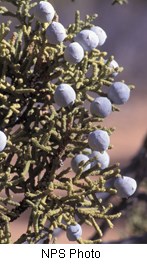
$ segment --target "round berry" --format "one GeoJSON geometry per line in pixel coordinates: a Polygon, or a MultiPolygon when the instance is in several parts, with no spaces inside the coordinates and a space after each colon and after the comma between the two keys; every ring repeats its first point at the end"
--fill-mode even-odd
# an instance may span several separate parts
{"type": "Polygon", "coordinates": [[[69,241],[75,241],[81,237],[82,235],[82,229],[80,225],[81,224],[77,224],[75,225],[69,225],[67,228],[67,232],[66,230],[67,237],[69,241]]]}
{"type": "Polygon", "coordinates": [[[95,116],[100,116],[98,117],[104,118],[108,116],[112,111],[112,105],[110,101],[107,97],[97,97],[92,103],[91,101],[90,110],[91,114],[95,116]]]}
{"type": "MultiPolygon", "coordinates": [[[[109,64],[108,66],[111,68],[115,69],[119,67],[118,63],[113,59],[109,64]]],[[[114,77],[118,75],[118,73],[117,72],[113,72],[112,75],[114,77]]]]}
{"type": "Polygon", "coordinates": [[[54,7],[48,2],[44,1],[41,1],[35,6],[34,15],[38,21],[42,22],[43,23],[47,22],[51,22],[54,17],[55,13],[54,7]]]}
{"type": "Polygon", "coordinates": [[[1,130],[0,132],[0,152],[4,150],[5,146],[6,146],[7,138],[5,134],[5,132],[4,134],[1,130]]]}
{"type": "Polygon", "coordinates": [[[91,149],[101,152],[102,152],[108,149],[110,143],[110,139],[108,133],[106,131],[102,130],[96,130],[94,131],[90,133],[89,132],[88,139],[88,143],[91,149]]]}
{"type": "Polygon", "coordinates": [[[75,102],[76,96],[74,89],[69,85],[64,83],[61,84],[56,88],[54,96],[54,100],[57,105],[61,107],[66,107],[71,105],[75,102]]]}
{"type": "MultiPolygon", "coordinates": [[[[83,163],[86,163],[89,159],[90,158],[86,155],[82,154],[79,154],[77,155],[72,159],[71,164],[72,170],[76,173],[77,173],[79,169],[79,165],[83,160],[83,163]]],[[[90,162],[85,168],[84,166],[83,172],[84,172],[90,169],[91,165],[90,162]]]]}
{"type": "Polygon", "coordinates": [[[108,93],[108,97],[114,104],[118,104],[119,105],[123,104],[127,102],[130,96],[130,91],[129,87],[125,84],[121,82],[116,82],[112,84],[109,89],[108,93]]]}
{"type": "Polygon", "coordinates": [[[47,39],[50,44],[54,44],[55,45],[60,43],[63,42],[66,37],[66,31],[64,27],[61,23],[57,22],[53,21],[55,22],[52,22],[49,26],[46,31],[46,35],[47,39]]]}
{"type": "Polygon", "coordinates": [[[101,27],[97,26],[92,26],[91,29],[94,33],[98,36],[99,42],[98,46],[102,46],[105,42],[107,38],[107,34],[106,33],[101,27]]]}
{"type": "Polygon", "coordinates": [[[83,59],[84,55],[84,51],[81,45],[78,42],[74,42],[70,44],[65,48],[64,55],[64,59],[71,64],[76,64],[78,63],[83,59]]]}
{"type": "Polygon", "coordinates": [[[119,177],[115,180],[114,185],[117,190],[119,196],[123,198],[127,198],[134,194],[136,190],[137,186],[137,184],[135,180],[135,179],[132,178],[127,176],[121,176],[123,177],[119,177]]]}
{"type": "Polygon", "coordinates": [[[95,158],[93,157],[97,158],[92,162],[91,163],[91,167],[93,167],[98,163],[102,164],[101,165],[101,169],[104,169],[108,167],[110,162],[110,158],[107,152],[105,151],[102,153],[101,153],[97,151],[93,151],[89,156],[89,158],[95,158]]]}
{"type": "Polygon", "coordinates": [[[74,39],[74,41],[78,42],[83,48],[86,51],[90,52],[95,48],[98,46],[99,40],[97,36],[93,31],[86,29],[84,30],[83,30],[78,33],[77,34],[74,39]]]}

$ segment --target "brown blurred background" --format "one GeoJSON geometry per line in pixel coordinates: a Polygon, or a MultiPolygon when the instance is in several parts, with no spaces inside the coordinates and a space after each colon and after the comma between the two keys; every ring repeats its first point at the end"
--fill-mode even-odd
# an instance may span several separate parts
{"type": "MultiPolygon", "coordinates": [[[[82,19],[84,18],[86,14],[92,14],[96,13],[100,16],[95,20],[95,25],[102,27],[106,32],[108,37],[106,43],[102,46],[102,50],[107,51],[109,56],[114,55],[115,59],[119,64],[119,65],[124,67],[124,71],[117,76],[116,80],[125,80],[127,84],[133,84],[137,87],[132,93],[131,97],[127,104],[121,107],[121,112],[113,113],[109,118],[105,119],[105,125],[115,126],[116,130],[111,137],[111,142],[114,146],[113,150],[110,153],[111,159],[111,163],[120,162],[121,166],[122,167],[126,166],[137,152],[141,145],[147,130],[147,94],[146,90],[147,72],[147,36],[146,32],[147,26],[147,0],[129,0],[129,5],[120,6],[118,5],[112,6],[110,0],[76,0],[73,2],[70,0],[50,0],[60,17],[60,21],[65,27],[70,23],[74,22],[74,16],[76,9],[80,10],[82,19]]],[[[104,238],[105,241],[118,239],[121,237],[127,237],[130,233],[129,229],[126,225],[126,221],[120,220],[114,229],[108,231],[104,238]]],[[[12,230],[13,240],[16,240],[19,235],[23,232],[26,226],[26,214],[24,213],[11,227],[12,230]]],[[[68,243],[64,234],[62,234],[57,243],[68,243]]],[[[93,232],[89,232],[89,228],[85,227],[85,237],[93,232]]]]}

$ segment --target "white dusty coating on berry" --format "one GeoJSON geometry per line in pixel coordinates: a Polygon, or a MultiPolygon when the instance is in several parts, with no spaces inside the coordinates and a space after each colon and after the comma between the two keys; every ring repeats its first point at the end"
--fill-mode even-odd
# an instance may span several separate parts
{"type": "Polygon", "coordinates": [[[77,224],[75,225],[69,225],[67,228],[67,232],[66,230],[67,237],[69,241],[75,241],[81,237],[82,235],[82,229],[80,225],[81,224],[77,224]]]}
{"type": "Polygon", "coordinates": [[[50,22],[53,20],[55,13],[54,7],[48,2],[44,1],[40,1],[35,7],[34,11],[34,15],[37,20],[43,23],[50,22]]]}
{"type": "Polygon", "coordinates": [[[57,22],[53,21],[55,22],[52,22],[49,26],[46,31],[46,37],[47,39],[50,44],[54,44],[55,45],[60,43],[63,42],[67,35],[66,36],[66,31],[64,27],[61,23],[57,22]]]}
{"type": "Polygon", "coordinates": [[[91,167],[93,167],[98,163],[100,163],[101,167],[101,169],[104,169],[108,167],[110,162],[110,157],[106,151],[105,151],[101,153],[97,151],[93,151],[89,156],[90,160],[91,159],[95,157],[96,159],[92,162],[91,163],[91,167]]]}
{"type": "Polygon", "coordinates": [[[90,30],[92,30],[97,36],[99,40],[99,42],[98,46],[102,46],[105,42],[107,38],[107,34],[106,33],[101,27],[97,26],[92,26],[90,30]]]}
{"type": "Polygon", "coordinates": [[[97,97],[92,103],[91,101],[90,110],[91,114],[94,116],[98,116],[102,118],[104,118],[108,116],[112,111],[112,105],[110,101],[107,97],[97,97]]]}
{"type": "Polygon", "coordinates": [[[89,132],[88,139],[88,143],[91,149],[101,152],[102,152],[108,149],[110,142],[110,138],[107,132],[103,130],[96,130],[94,131],[90,133],[89,132]]]}
{"type": "Polygon", "coordinates": [[[108,97],[114,104],[118,104],[119,105],[123,104],[127,102],[130,96],[130,91],[129,87],[125,84],[121,82],[116,82],[112,84],[109,89],[108,93],[108,97]]]}
{"type": "Polygon", "coordinates": [[[54,100],[57,105],[61,107],[66,107],[74,104],[74,103],[76,99],[76,94],[74,90],[69,84],[63,83],[58,86],[57,87],[54,94],[54,100]]]}
{"type": "Polygon", "coordinates": [[[132,178],[127,176],[121,176],[123,177],[119,177],[115,180],[114,185],[117,190],[119,196],[123,198],[127,198],[131,196],[135,193],[137,187],[137,183],[136,183],[135,179],[132,178]]]}
{"type": "MultiPolygon", "coordinates": [[[[115,69],[119,67],[118,63],[113,59],[109,64],[108,66],[111,68],[115,69]]],[[[115,77],[119,74],[117,72],[113,72],[112,75],[114,77],[115,77]]]]}
{"type": "Polygon", "coordinates": [[[80,62],[80,60],[81,62],[84,56],[84,51],[81,45],[77,42],[72,42],[74,43],[70,43],[65,49],[64,54],[64,59],[71,64],[76,64],[80,62]]]}
{"type": "Polygon", "coordinates": [[[5,147],[7,142],[7,138],[5,134],[5,132],[4,134],[1,130],[0,132],[0,152],[4,150],[5,147]]]}
{"type": "Polygon", "coordinates": [[[83,48],[86,51],[90,52],[95,48],[98,46],[99,40],[97,36],[93,31],[86,29],[84,30],[83,30],[78,33],[77,34],[74,39],[74,41],[79,43],[83,48]]]}
{"type": "MultiPolygon", "coordinates": [[[[89,159],[90,158],[86,155],[82,154],[79,154],[77,155],[72,159],[71,164],[72,170],[76,173],[77,173],[79,169],[79,165],[83,160],[83,163],[86,163],[89,159]]],[[[90,162],[85,168],[84,166],[83,172],[84,172],[90,169],[91,165],[90,162]]]]}

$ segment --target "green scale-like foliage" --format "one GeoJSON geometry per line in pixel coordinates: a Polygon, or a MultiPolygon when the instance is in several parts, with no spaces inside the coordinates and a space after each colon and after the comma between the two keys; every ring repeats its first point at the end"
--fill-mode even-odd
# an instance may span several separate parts
{"type": "MultiPolygon", "coordinates": [[[[107,95],[103,90],[103,86],[110,86],[113,82],[112,74],[115,70],[108,66],[113,57],[105,63],[107,53],[94,48],[90,54],[86,52],[83,60],[75,65],[71,65],[65,61],[63,55],[65,44],[51,45],[47,42],[45,34],[48,24],[42,24],[35,20],[32,14],[32,9],[35,4],[30,1],[7,1],[14,5],[14,14],[4,7],[0,8],[1,14],[16,17],[18,22],[14,33],[9,30],[11,26],[9,21],[0,25],[0,129],[7,135],[7,146],[0,154],[0,188],[1,192],[0,205],[0,243],[11,243],[9,224],[18,218],[26,209],[30,210],[27,230],[15,243],[36,243],[43,238],[52,244],[54,228],[59,228],[66,230],[68,224],[77,222],[82,225],[84,223],[94,227],[99,236],[96,241],[79,239],[78,243],[100,243],[103,233],[100,227],[101,221],[106,221],[109,227],[113,226],[113,219],[120,217],[120,213],[111,214],[112,204],[104,202],[96,197],[97,192],[108,192],[113,195],[117,193],[114,188],[105,188],[105,181],[112,177],[116,179],[120,171],[117,164],[103,170],[97,165],[84,172],[82,171],[85,165],[81,164],[77,174],[73,174],[70,164],[68,168],[64,162],[69,161],[77,154],[88,148],[88,134],[95,129],[105,129],[110,136],[114,129],[104,127],[102,118],[92,116],[83,104],[87,99],[90,103],[93,99],[91,91],[103,96],[107,95]],[[61,83],[69,83],[76,92],[76,100],[73,106],[58,109],[54,103],[54,94],[56,87],[61,83]],[[87,79],[86,74],[91,64],[94,70],[91,77],[87,79]],[[24,198],[19,202],[15,201],[15,196],[20,194],[24,198]]],[[[96,16],[87,16],[85,21],[81,21],[79,11],[75,17],[75,22],[67,27],[67,41],[72,41],[77,32],[91,26],[96,16]]],[[[118,111],[117,107],[113,104],[113,111],[118,111]]],[[[118,73],[123,68],[117,68],[118,73]]]]}

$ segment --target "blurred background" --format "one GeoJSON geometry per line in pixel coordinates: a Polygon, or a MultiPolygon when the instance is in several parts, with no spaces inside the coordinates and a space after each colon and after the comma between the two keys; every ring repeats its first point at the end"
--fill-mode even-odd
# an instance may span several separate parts
{"type": "MultiPolygon", "coordinates": [[[[60,21],[65,27],[69,24],[74,22],[75,11],[80,10],[82,20],[86,14],[90,15],[97,13],[98,17],[93,23],[103,28],[106,32],[108,37],[106,42],[101,49],[108,52],[108,57],[112,54],[119,65],[124,67],[124,71],[117,76],[116,81],[124,80],[128,84],[135,84],[136,89],[132,91],[130,101],[121,107],[121,113],[115,112],[109,118],[105,119],[105,125],[114,126],[116,129],[111,138],[111,144],[115,147],[110,151],[111,163],[120,162],[121,168],[126,167],[140,148],[147,132],[147,91],[147,36],[146,32],[147,26],[147,0],[129,0],[129,4],[121,6],[119,5],[111,6],[111,0],[76,0],[72,2],[71,0],[50,0],[59,15],[60,21]]],[[[103,241],[112,241],[128,237],[134,234],[142,234],[147,228],[143,228],[143,231],[133,231],[135,230],[132,224],[130,226],[130,221],[128,217],[122,217],[113,229],[107,231],[104,237],[103,241]]],[[[11,225],[13,240],[16,240],[21,233],[25,230],[26,224],[26,213],[24,213],[16,222],[11,225]]],[[[64,233],[63,233],[57,242],[58,243],[68,243],[64,233]]],[[[84,231],[85,238],[93,234],[88,227],[85,226],[84,231]]],[[[146,218],[143,210],[142,219],[146,218]]],[[[146,208],[146,205],[140,208],[146,208]]]]}

